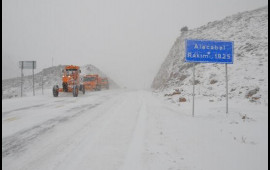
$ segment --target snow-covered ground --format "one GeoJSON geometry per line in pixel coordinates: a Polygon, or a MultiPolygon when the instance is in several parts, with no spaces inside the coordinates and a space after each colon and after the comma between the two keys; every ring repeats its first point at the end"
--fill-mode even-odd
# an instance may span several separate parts
{"type": "Polygon", "coordinates": [[[72,94],[61,94],[58,98],[53,98],[51,90],[46,90],[44,96],[39,93],[33,97],[14,98],[2,100],[2,168],[6,170],[26,169],[35,170],[47,169],[68,170],[78,169],[105,170],[256,170],[268,170],[268,106],[243,100],[231,99],[229,105],[229,113],[225,114],[225,105],[224,101],[211,102],[203,97],[196,97],[195,117],[191,116],[191,101],[176,104],[172,103],[170,98],[165,98],[159,94],[149,91],[117,89],[119,90],[106,90],[98,92],[89,92],[76,98],[72,97],[72,94]]]}

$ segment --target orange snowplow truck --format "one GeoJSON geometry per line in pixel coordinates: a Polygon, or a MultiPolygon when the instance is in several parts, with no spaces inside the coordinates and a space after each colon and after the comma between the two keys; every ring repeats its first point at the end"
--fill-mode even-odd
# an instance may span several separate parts
{"type": "Polygon", "coordinates": [[[101,88],[104,88],[109,89],[109,85],[108,78],[101,78],[101,88]]]}
{"type": "Polygon", "coordinates": [[[63,74],[62,79],[62,88],[59,88],[58,85],[55,85],[53,88],[53,95],[54,97],[58,97],[59,92],[71,92],[73,93],[73,97],[77,97],[80,90],[81,91],[85,94],[85,89],[83,85],[84,84],[80,84],[80,75],[81,71],[79,66],[69,65],[65,67],[63,71],[62,69],[63,74]]]}
{"type": "Polygon", "coordinates": [[[91,90],[100,91],[101,89],[101,78],[98,76],[100,75],[94,74],[90,75],[85,75],[83,78],[83,84],[86,90],[91,90]]]}

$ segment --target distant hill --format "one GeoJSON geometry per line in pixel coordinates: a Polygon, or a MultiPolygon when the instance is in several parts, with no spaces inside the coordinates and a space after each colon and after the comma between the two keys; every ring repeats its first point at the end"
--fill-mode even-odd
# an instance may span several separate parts
{"type": "MultiPolygon", "coordinates": [[[[185,58],[185,39],[225,40],[234,41],[234,64],[228,65],[229,87],[229,97],[235,97],[248,99],[252,102],[262,102],[268,104],[268,6],[256,10],[239,13],[225,18],[223,20],[211,22],[205,25],[195,29],[189,30],[186,28],[181,30],[181,35],[177,38],[168,55],[161,67],[152,84],[152,88],[158,92],[167,93],[174,91],[174,89],[180,89],[182,96],[191,96],[192,90],[192,64],[184,62],[185,58]]],[[[224,64],[197,63],[196,66],[196,86],[195,90],[197,95],[214,96],[220,100],[224,100],[225,90],[225,68],[224,64]]]]}
{"type": "MultiPolygon", "coordinates": [[[[35,84],[35,90],[40,90],[42,87],[42,78],[43,80],[43,88],[46,89],[52,89],[53,86],[57,84],[61,86],[62,82],[62,70],[64,69],[65,65],[58,65],[60,66],[55,66],[43,69],[41,72],[35,74],[35,80],[34,78],[35,84]]],[[[2,99],[16,97],[20,96],[21,92],[21,79],[22,78],[18,77],[16,78],[6,79],[2,80],[2,99]]],[[[90,64],[88,64],[80,67],[82,72],[81,71],[81,75],[88,74],[98,74],[102,76],[103,77],[108,77],[104,73],[94,66],[90,64]]],[[[27,92],[31,92],[33,88],[32,83],[33,85],[33,80],[32,75],[28,75],[30,76],[24,76],[24,80],[23,91],[25,96],[27,92]]],[[[119,88],[119,86],[109,77],[108,76],[110,87],[111,88],[119,88]]]]}

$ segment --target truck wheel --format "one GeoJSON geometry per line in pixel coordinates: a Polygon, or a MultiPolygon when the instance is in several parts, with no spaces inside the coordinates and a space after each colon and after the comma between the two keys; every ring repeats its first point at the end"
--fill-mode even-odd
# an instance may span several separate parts
{"type": "Polygon", "coordinates": [[[85,87],[86,86],[82,85],[82,91],[84,95],[85,93],[85,87]]]}
{"type": "Polygon", "coordinates": [[[101,90],[101,86],[97,86],[96,89],[96,91],[100,91],[101,90]]]}
{"type": "Polygon", "coordinates": [[[58,92],[59,88],[58,85],[54,85],[53,88],[53,95],[54,97],[58,97],[59,91],[58,92]]]}
{"type": "Polygon", "coordinates": [[[78,96],[78,92],[79,90],[78,86],[74,85],[76,86],[73,86],[73,97],[77,97],[78,96]]]}

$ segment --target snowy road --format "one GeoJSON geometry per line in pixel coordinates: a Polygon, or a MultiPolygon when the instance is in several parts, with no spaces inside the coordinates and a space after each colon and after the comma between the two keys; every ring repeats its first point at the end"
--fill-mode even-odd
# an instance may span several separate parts
{"type": "MultiPolygon", "coordinates": [[[[240,124],[229,124],[221,119],[205,118],[193,118],[179,107],[169,103],[147,91],[110,90],[106,91],[87,93],[76,98],[68,94],[53,98],[51,94],[41,96],[2,100],[3,107],[2,112],[2,153],[3,169],[15,169],[46,170],[50,169],[69,170],[77,169],[98,170],[182,170],[204,170],[246,169],[264,169],[267,165],[267,142],[258,144],[251,143],[243,145],[238,141],[233,139],[232,133],[237,133],[233,129],[229,129],[240,124]]],[[[267,137],[268,130],[263,128],[268,127],[268,121],[252,127],[254,133],[261,128],[264,132],[259,137],[258,142],[267,137]]]]}

